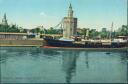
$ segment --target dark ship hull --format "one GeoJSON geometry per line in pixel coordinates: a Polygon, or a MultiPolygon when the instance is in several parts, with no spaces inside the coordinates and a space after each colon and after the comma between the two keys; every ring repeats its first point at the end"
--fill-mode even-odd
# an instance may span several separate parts
{"type": "Polygon", "coordinates": [[[84,44],[80,43],[82,44],[78,43],[80,44],[76,43],[72,42],[74,41],[65,41],[53,39],[45,38],[44,39],[46,43],[46,46],[53,47],[64,47],[77,48],[120,48],[127,47],[127,45],[126,47],[127,43],[113,43],[110,45],[103,45],[102,43],[98,43],[86,42],[84,44]]]}
{"type": "Polygon", "coordinates": [[[61,47],[74,47],[74,45],[72,41],[64,41],[52,39],[44,38],[44,39],[46,42],[46,46],[61,47]]]}

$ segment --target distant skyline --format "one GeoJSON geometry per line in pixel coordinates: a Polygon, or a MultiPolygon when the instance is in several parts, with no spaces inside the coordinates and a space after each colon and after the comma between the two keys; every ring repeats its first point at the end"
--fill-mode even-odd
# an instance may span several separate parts
{"type": "Polygon", "coordinates": [[[114,23],[114,29],[116,29],[122,26],[127,24],[127,0],[0,0],[0,21],[2,20],[4,13],[6,13],[9,24],[16,24],[22,27],[31,29],[36,27],[42,25],[46,28],[53,27],[57,25],[62,19],[63,17],[67,16],[68,9],[69,5],[69,1],[70,1],[73,7],[74,13],[74,17],[77,17],[78,19],[78,28],[88,28],[101,30],[101,28],[110,28],[113,21],[114,23]]]}

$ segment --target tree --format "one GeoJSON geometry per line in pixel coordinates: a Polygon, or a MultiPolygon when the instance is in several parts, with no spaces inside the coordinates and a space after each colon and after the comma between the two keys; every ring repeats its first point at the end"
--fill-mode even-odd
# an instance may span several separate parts
{"type": "Polygon", "coordinates": [[[30,32],[34,33],[38,33],[36,34],[41,33],[41,29],[39,28],[33,28],[35,29],[31,29],[30,32]]]}
{"type": "Polygon", "coordinates": [[[98,30],[97,32],[96,29],[91,29],[89,32],[89,37],[92,38],[96,38],[99,34],[98,30]]]}
{"type": "Polygon", "coordinates": [[[118,31],[116,35],[119,36],[128,36],[128,26],[126,25],[122,25],[122,27],[118,29],[118,31]]]}
{"type": "Polygon", "coordinates": [[[18,26],[16,25],[4,25],[0,24],[0,32],[18,32],[16,33],[20,32],[20,30],[18,26]]]}
{"type": "Polygon", "coordinates": [[[104,39],[109,38],[110,32],[100,32],[101,39],[102,38],[104,39]]]}
{"type": "Polygon", "coordinates": [[[36,28],[36,32],[37,34],[41,32],[41,29],[40,28],[36,28]]]}
{"type": "Polygon", "coordinates": [[[83,28],[81,34],[82,35],[86,36],[87,28],[83,28]]]}

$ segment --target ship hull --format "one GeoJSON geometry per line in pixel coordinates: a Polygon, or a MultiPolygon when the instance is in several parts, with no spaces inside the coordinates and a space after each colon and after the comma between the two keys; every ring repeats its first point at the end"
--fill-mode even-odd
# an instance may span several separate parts
{"type": "Polygon", "coordinates": [[[45,42],[46,42],[46,46],[55,47],[65,47],[78,48],[118,48],[127,47],[126,44],[127,43],[113,43],[110,45],[102,45],[102,43],[91,43],[79,44],[75,43],[72,41],[64,41],[53,39],[44,38],[45,42]]]}
{"type": "Polygon", "coordinates": [[[46,46],[61,47],[73,47],[74,46],[72,41],[62,41],[53,39],[49,39],[45,38],[44,39],[46,42],[46,46]]]}

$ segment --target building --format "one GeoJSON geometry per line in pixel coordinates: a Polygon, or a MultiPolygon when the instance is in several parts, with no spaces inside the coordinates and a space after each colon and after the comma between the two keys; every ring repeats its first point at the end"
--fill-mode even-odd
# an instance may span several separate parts
{"type": "Polygon", "coordinates": [[[72,5],[70,4],[68,12],[68,16],[66,17],[64,17],[63,22],[63,37],[66,38],[70,38],[76,35],[77,33],[77,18],[74,18],[73,15],[72,5]]]}
{"type": "Polygon", "coordinates": [[[9,40],[22,40],[27,38],[28,34],[26,33],[10,33],[0,32],[0,40],[6,40],[4,39],[9,40]]]}

